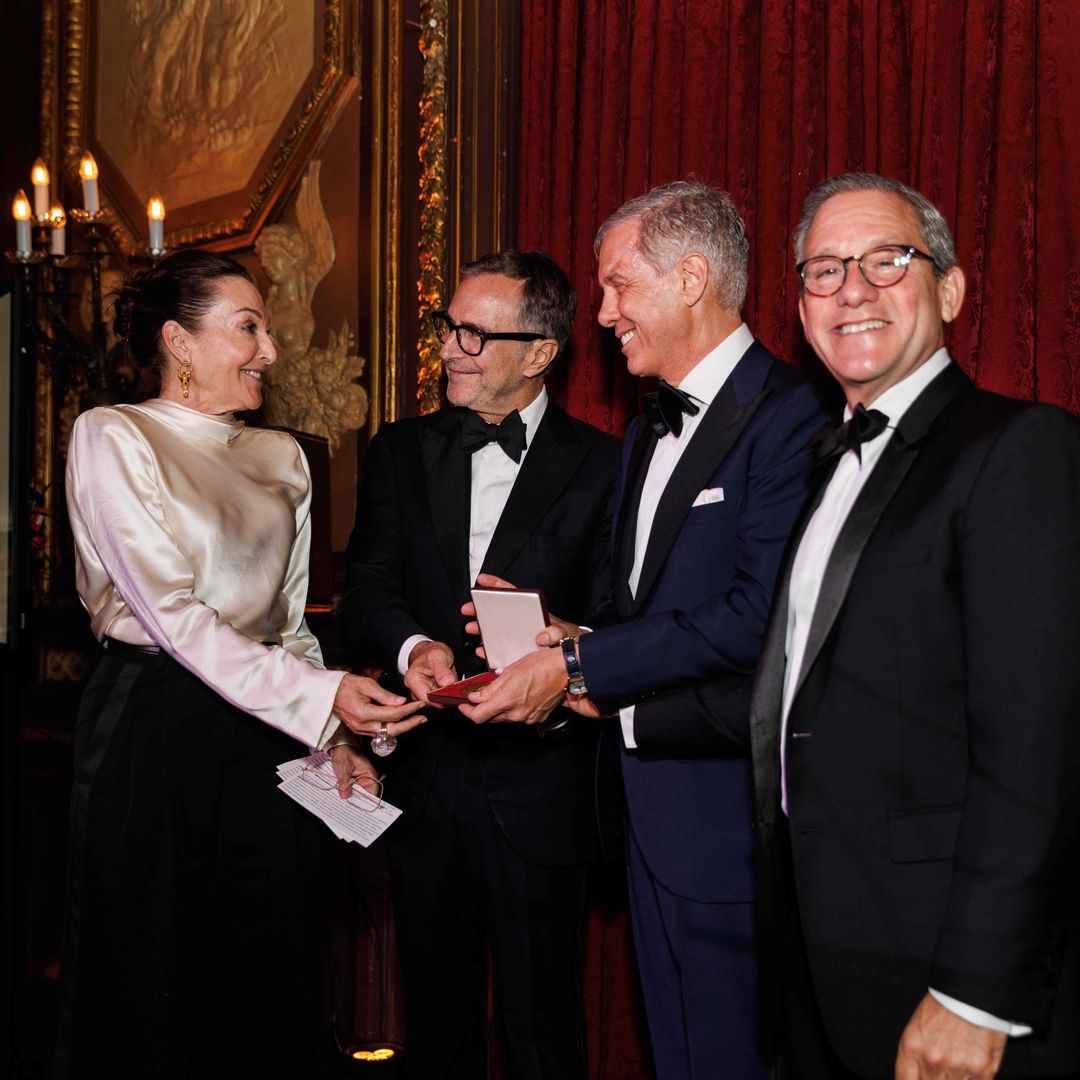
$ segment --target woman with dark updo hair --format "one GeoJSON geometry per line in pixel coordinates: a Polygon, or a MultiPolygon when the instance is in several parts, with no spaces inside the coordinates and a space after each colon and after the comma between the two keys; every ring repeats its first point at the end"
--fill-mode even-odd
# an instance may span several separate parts
{"type": "Polygon", "coordinates": [[[303,618],[308,579],[310,479],[304,453],[286,433],[248,427],[233,414],[260,406],[264,373],[276,356],[261,295],[246,270],[229,257],[185,250],[126,280],[116,303],[116,328],[141,379],[141,403],[92,409],[77,418],[69,447],[67,489],[79,593],[103,653],[83,699],[77,724],[69,867],[69,890],[55,1075],[204,1077],[235,1074],[310,1076],[320,998],[316,873],[321,824],[277,790],[276,765],[319,748],[330,749],[340,795],[378,784],[375,771],[353,744],[352,733],[397,735],[422,722],[416,708],[369,679],[323,669],[320,648],[303,618]]]}

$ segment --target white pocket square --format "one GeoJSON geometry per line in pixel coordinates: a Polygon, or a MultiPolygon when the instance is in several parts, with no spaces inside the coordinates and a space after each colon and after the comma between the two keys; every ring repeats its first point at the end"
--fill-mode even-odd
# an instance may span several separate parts
{"type": "Polygon", "coordinates": [[[724,492],[723,488],[715,488],[711,489],[704,489],[698,494],[691,507],[696,507],[708,505],[714,503],[724,501],[724,492]]]}

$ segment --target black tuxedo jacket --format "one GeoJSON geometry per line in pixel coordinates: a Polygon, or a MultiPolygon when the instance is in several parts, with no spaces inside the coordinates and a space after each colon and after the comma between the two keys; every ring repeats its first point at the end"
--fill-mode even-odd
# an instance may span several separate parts
{"type": "MultiPolygon", "coordinates": [[[[406,639],[419,633],[450,645],[462,676],[485,669],[475,654],[476,640],[466,640],[460,606],[469,599],[469,531],[471,459],[460,447],[461,409],[451,409],[383,427],[373,440],[366,459],[339,618],[360,660],[383,668],[389,685],[404,690],[397,669],[398,652],[406,639]]],[[[482,569],[524,587],[543,589],[550,611],[580,623],[609,602],[611,501],[618,468],[619,440],[572,418],[550,400],[490,544],[482,569]]],[[[570,865],[592,859],[596,845],[594,783],[596,724],[571,721],[563,731],[541,736],[535,728],[515,725],[474,725],[453,709],[430,710],[428,723],[400,738],[397,751],[386,760],[388,798],[407,811],[421,808],[446,738],[467,740],[477,762],[490,805],[508,841],[523,858],[546,865],[570,865]]]]}
{"type": "MultiPolygon", "coordinates": [[[[1080,425],[1062,410],[1017,402],[974,389],[954,364],[934,380],[903,417],[840,532],[825,573],[788,722],[785,771],[794,882],[816,994],[831,1044],[849,1068],[863,1076],[891,1076],[899,1035],[928,986],[1005,1019],[1034,1026],[1034,1036],[1009,1040],[1002,1076],[1045,1076],[1080,1069],[1080,967],[1077,960],[1080,905],[1075,879],[1080,803],[1080,425]]],[[[751,729],[765,931],[778,925],[780,788],[779,733],[791,556],[832,472],[827,468],[796,529],[780,581],[754,690],[751,729]]]]}

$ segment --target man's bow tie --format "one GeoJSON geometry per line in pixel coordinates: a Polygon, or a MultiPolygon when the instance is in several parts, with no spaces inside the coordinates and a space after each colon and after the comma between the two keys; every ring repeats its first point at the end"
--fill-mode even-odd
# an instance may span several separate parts
{"type": "Polygon", "coordinates": [[[466,412],[463,420],[461,434],[461,446],[464,451],[470,454],[492,442],[497,442],[506,454],[516,463],[520,462],[522,454],[526,446],[526,428],[517,410],[512,411],[498,424],[489,424],[471,410],[466,412]]]}
{"type": "Polygon", "coordinates": [[[861,463],[861,444],[872,440],[882,433],[888,426],[888,417],[878,410],[866,410],[860,402],[855,406],[851,418],[834,431],[825,434],[819,441],[816,448],[816,458],[819,462],[824,461],[837,454],[853,449],[861,463]]]}
{"type": "Polygon", "coordinates": [[[657,391],[645,395],[645,406],[646,418],[658,438],[662,438],[670,432],[677,437],[681,435],[683,427],[683,414],[697,415],[699,407],[688,394],[662,380],[657,391]]]}

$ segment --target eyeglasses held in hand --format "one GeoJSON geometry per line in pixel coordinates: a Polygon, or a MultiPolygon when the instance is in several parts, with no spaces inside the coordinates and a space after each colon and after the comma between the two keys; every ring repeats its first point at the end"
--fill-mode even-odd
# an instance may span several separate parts
{"type": "MultiPolygon", "coordinates": [[[[367,777],[351,782],[352,794],[360,797],[357,802],[358,807],[366,812],[375,812],[382,804],[384,775],[374,779],[367,777]]],[[[326,763],[305,765],[301,772],[301,779],[312,786],[324,791],[334,791],[338,789],[338,781],[332,771],[327,771],[326,763]]]]}

